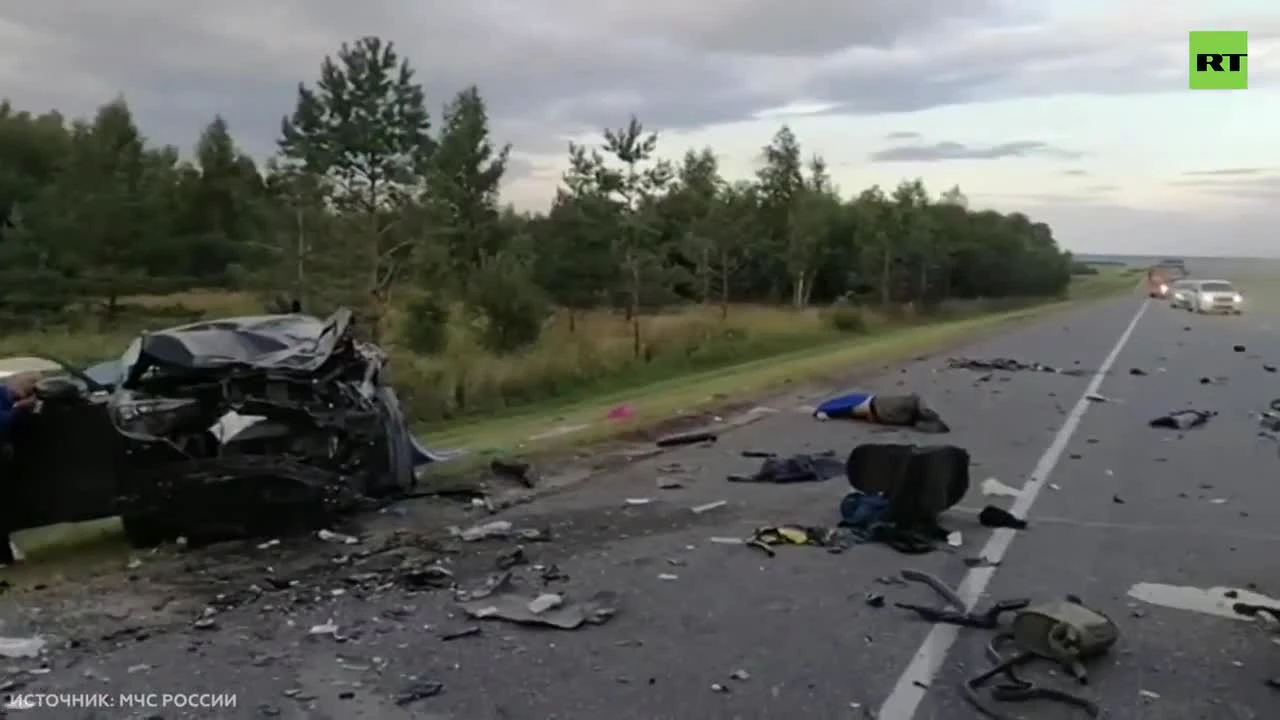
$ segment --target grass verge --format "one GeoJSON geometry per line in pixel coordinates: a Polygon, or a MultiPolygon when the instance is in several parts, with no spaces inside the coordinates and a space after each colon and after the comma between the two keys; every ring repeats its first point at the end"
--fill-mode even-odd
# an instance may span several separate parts
{"type": "MultiPolygon", "coordinates": [[[[612,390],[589,397],[530,406],[516,413],[444,427],[433,425],[415,427],[433,448],[467,448],[468,456],[437,467],[430,477],[435,481],[446,481],[472,472],[494,455],[517,451],[524,456],[552,454],[654,429],[680,415],[743,403],[789,385],[847,378],[861,368],[904,360],[919,354],[970,341],[1013,322],[1038,317],[1083,301],[1102,298],[1132,289],[1136,281],[1126,272],[1105,272],[1074,281],[1069,299],[953,320],[943,320],[832,342],[727,366],[612,390]],[[632,415],[624,421],[607,420],[610,409],[625,404],[632,406],[632,415]]],[[[39,528],[15,534],[15,540],[30,559],[56,557],[87,544],[120,547],[120,526],[117,518],[39,528]]]]}

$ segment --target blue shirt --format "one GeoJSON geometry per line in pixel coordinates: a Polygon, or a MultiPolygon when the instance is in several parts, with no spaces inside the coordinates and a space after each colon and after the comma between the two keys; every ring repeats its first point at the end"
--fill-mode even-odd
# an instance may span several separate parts
{"type": "Polygon", "coordinates": [[[12,426],[16,411],[14,405],[16,400],[13,392],[11,388],[5,386],[0,389],[0,437],[7,435],[12,426]]]}

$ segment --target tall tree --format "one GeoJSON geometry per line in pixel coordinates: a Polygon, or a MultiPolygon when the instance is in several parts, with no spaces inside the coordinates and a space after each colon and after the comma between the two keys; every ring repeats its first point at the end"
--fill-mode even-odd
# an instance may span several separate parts
{"type": "Polygon", "coordinates": [[[322,179],[319,185],[327,203],[342,214],[341,224],[348,241],[348,256],[335,264],[345,268],[364,267],[364,280],[354,282],[355,299],[363,305],[372,335],[378,336],[396,284],[404,275],[416,242],[421,242],[416,202],[424,186],[424,178],[433,145],[424,89],[417,83],[411,64],[397,53],[393,44],[376,37],[365,37],[352,44],[342,44],[335,58],[325,57],[315,87],[299,84],[295,111],[282,121],[282,134],[279,144],[282,158],[296,169],[322,179]]]}
{"type": "Polygon", "coordinates": [[[442,126],[429,169],[426,201],[431,210],[429,214],[433,233],[445,239],[452,279],[460,280],[476,270],[486,259],[502,249],[502,229],[499,225],[499,190],[506,168],[511,146],[495,147],[490,136],[487,110],[478,89],[473,86],[460,92],[444,109],[442,126]]]}
{"type": "Polygon", "coordinates": [[[658,246],[658,228],[651,213],[654,200],[666,190],[674,174],[671,164],[655,158],[658,140],[657,133],[646,132],[637,118],[632,116],[625,127],[604,131],[604,147],[613,162],[600,165],[598,172],[601,188],[612,199],[620,213],[620,225],[615,252],[624,274],[627,316],[632,325],[633,351],[637,358],[643,353],[641,309],[646,289],[661,283],[667,267],[665,249],[658,246]]]}

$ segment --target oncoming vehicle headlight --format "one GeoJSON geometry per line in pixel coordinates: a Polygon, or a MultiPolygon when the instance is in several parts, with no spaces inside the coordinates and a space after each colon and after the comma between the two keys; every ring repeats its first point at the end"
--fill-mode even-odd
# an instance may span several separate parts
{"type": "Polygon", "coordinates": [[[1161,294],[1166,293],[1170,290],[1167,284],[1161,284],[1159,287],[1161,294]]]}
{"type": "Polygon", "coordinates": [[[198,409],[197,401],[192,399],[160,398],[148,397],[125,391],[118,394],[112,401],[110,410],[114,424],[124,433],[152,436],[164,435],[182,420],[198,409]]]}
{"type": "Polygon", "coordinates": [[[1233,302],[1237,304],[1243,303],[1244,299],[1242,295],[1238,293],[1233,295],[1233,302]]]}

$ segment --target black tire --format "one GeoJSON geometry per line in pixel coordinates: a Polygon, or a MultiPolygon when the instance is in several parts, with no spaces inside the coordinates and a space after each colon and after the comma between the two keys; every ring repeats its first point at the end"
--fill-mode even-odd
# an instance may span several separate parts
{"type": "Polygon", "coordinates": [[[164,523],[153,515],[124,515],[121,519],[125,538],[131,546],[137,548],[148,548],[155,547],[176,538],[176,534],[164,523]]]}
{"type": "Polygon", "coordinates": [[[375,496],[386,496],[410,491],[416,487],[417,481],[413,463],[413,449],[410,441],[408,424],[394,389],[388,386],[382,386],[377,391],[383,435],[381,445],[387,456],[379,463],[374,464],[382,470],[370,477],[366,493],[375,496]]]}

